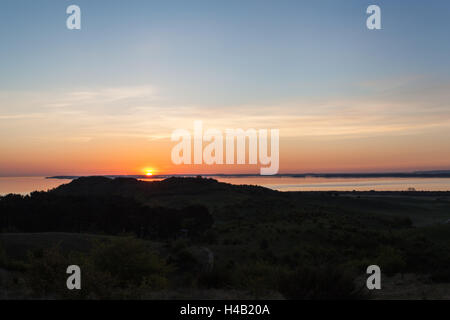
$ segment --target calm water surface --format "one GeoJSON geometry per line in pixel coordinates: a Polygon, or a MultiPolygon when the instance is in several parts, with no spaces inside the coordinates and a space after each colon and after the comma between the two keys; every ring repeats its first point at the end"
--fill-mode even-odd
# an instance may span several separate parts
{"type": "Polygon", "coordinates": [[[219,178],[220,181],[236,184],[251,184],[264,186],[273,189],[281,191],[350,191],[354,190],[361,191],[368,191],[372,190],[381,191],[404,191],[413,188],[419,191],[450,191],[450,178],[326,178],[308,177],[304,178],[284,177],[247,177],[245,178],[219,178]]]}
{"type": "Polygon", "coordinates": [[[27,194],[33,191],[46,191],[54,188],[64,183],[68,183],[72,180],[47,179],[44,177],[0,177],[0,195],[3,195],[11,193],[22,194],[27,194]]]}

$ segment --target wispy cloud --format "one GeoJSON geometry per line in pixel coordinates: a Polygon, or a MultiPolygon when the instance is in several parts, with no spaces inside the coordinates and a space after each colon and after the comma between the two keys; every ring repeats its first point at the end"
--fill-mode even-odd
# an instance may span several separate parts
{"type": "Polygon", "coordinates": [[[0,109],[0,121],[8,121],[6,128],[14,131],[13,126],[27,130],[34,136],[57,136],[70,142],[72,137],[83,137],[79,141],[87,141],[93,137],[136,137],[156,140],[169,138],[172,131],[178,128],[191,128],[194,120],[203,120],[205,126],[217,128],[280,128],[282,137],[306,137],[327,138],[374,136],[390,134],[402,135],[419,132],[433,128],[450,126],[450,84],[442,83],[426,90],[419,90],[417,80],[398,80],[401,85],[383,89],[387,93],[382,95],[367,95],[367,97],[299,99],[293,101],[274,104],[259,104],[231,105],[216,109],[206,105],[185,105],[171,104],[169,95],[163,95],[153,86],[117,87],[108,87],[86,90],[74,90],[63,92],[16,93],[0,94],[1,105],[15,106],[0,109]]]}

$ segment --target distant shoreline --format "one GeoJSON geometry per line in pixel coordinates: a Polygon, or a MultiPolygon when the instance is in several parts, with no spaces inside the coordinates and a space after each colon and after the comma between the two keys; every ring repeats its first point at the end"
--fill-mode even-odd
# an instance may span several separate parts
{"type": "MultiPolygon", "coordinates": [[[[315,173],[293,174],[279,174],[271,176],[262,176],[258,174],[184,174],[162,175],[155,175],[151,176],[141,175],[93,175],[96,176],[101,176],[111,178],[123,178],[146,179],[163,179],[173,177],[223,177],[238,178],[259,177],[263,178],[268,177],[272,178],[276,177],[283,178],[289,177],[294,178],[366,178],[450,178],[450,171],[422,171],[420,172],[411,172],[407,173],[403,172],[393,173],[315,173]]],[[[90,175],[83,175],[81,176],[51,176],[45,178],[47,179],[66,179],[71,180],[90,175]]]]}

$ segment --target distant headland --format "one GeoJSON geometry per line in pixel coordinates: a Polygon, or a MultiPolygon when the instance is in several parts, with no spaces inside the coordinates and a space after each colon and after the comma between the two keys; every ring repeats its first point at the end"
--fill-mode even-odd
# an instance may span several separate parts
{"type": "MultiPolygon", "coordinates": [[[[294,173],[278,174],[269,177],[280,177],[305,178],[309,177],[318,178],[450,178],[450,170],[435,170],[433,171],[396,172],[365,173],[294,173]]],[[[172,177],[233,177],[231,178],[262,177],[258,174],[228,174],[219,173],[215,174],[181,174],[159,175],[154,175],[150,176],[144,175],[98,175],[101,176],[111,178],[124,178],[147,179],[164,179],[172,177]]],[[[71,180],[79,178],[84,176],[66,175],[68,176],[53,176],[45,177],[48,179],[67,179],[71,180]]]]}

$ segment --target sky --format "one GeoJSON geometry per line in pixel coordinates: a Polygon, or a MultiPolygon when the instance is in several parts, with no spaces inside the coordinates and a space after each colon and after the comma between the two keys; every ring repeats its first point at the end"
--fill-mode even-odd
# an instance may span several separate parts
{"type": "Polygon", "coordinates": [[[418,1],[382,0],[228,1],[70,0],[1,0],[0,8],[0,176],[104,174],[139,174],[151,169],[155,173],[258,173],[259,165],[174,165],[171,160],[171,133],[177,129],[193,130],[194,120],[202,120],[205,128],[280,129],[280,173],[325,172],[369,172],[450,169],[450,40],[450,2],[445,0],[418,1]],[[368,30],[366,8],[373,3],[381,7],[382,30],[368,30]],[[81,30],[68,30],[66,8],[73,3],[81,8],[81,30]]]}

